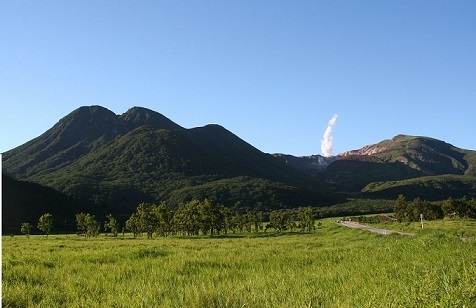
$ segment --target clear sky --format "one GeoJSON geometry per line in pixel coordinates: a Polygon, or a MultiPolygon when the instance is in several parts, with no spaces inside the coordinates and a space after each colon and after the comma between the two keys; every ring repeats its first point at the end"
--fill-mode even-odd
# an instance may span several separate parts
{"type": "Polygon", "coordinates": [[[188,128],[218,123],[264,152],[300,155],[321,154],[321,140],[331,118],[338,114],[333,130],[333,154],[362,147],[400,134],[421,135],[440,139],[459,147],[476,150],[476,1],[401,0],[397,1],[264,0],[212,1],[129,1],[123,0],[105,1],[36,1],[0,1],[0,153],[14,148],[43,133],[63,117],[80,106],[101,105],[120,115],[135,105],[149,108],[163,114],[180,125],[188,128]]]}

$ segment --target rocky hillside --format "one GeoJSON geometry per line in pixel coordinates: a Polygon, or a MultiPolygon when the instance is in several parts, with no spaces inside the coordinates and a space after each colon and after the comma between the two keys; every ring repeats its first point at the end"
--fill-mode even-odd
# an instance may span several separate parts
{"type": "MultiPolygon", "coordinates": [[[[439,140],[427,137],[399,135],[391,139],[340,154],[332,158],[329,163],[322,161],[323,157],[319,156],[303,157],[295,157],[275,154],[290,166],[307,174],[311,174],[332,184],[336,187],[337,191],[349,193],[358,193],[362,191],[368,194],[376,193],[381,197],[394,198],[396,189],[384,183],[391,181],[401,181],[423,177],[422,182],[429,181],[432,176],[447,175],[459,175],[465,177],[476,177],[476,151],[461,149],[439,140]]],[[[448,196],[463,195],[474,196],[473,185],[465,185],[473,180],[459,177],[451,177],[451,184],[461,180],[460,185],[434,185],[430,183],[440,183],[449,177],[444,177],[429,183],[425,186],[433,188],[425,190],[425,196],[432,196],[430,191],[434,192],[432,199],[448,196]],[[454,190],[450,187],[460,187],[454,190]]],[[[411,186],[412,195],[418,195],[418,187],[411,186]]],[[[401,183],[416,183],[410,181],[401,183]]]]}
{"type": "Polygon", "coordinates": [[[401,163],[426,175],[453,174],[463,174],[475,176],[475,166],[476,152],[457,148],[445,142],[436,139],[425,137],[399,135],[389,140],[385,140],[377,144],[366,146],[361,149],[344,153],[340,155],[343,158],[351,156],[371,156],[376,157],[387,163],[401,163]]]}
{"type": "Polygon", "coordinates": [[[303,173],[313,176],[316,176],[324,172],[330,164],[334,161],[339,158],[338,156],[326,157],[319,155],[304,156],[298,157],[292,155],[284,154],[273,154],[273,156],[279,159],[286,164],[298,170],[303,173]]]}

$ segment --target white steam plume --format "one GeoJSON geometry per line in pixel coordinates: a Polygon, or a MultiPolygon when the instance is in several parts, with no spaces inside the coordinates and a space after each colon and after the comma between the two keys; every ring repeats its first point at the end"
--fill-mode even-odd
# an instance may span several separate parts
{"type": "Polygon", "coordinates": [[[339,115],[335,114],[334,115],[328,123],[327,129],[325,131],[322,139],[321,140],[321,150],[324,156],[327,157],[333,156],[332,150],[333,144],[333,126],[335,123],[338,116],[339,115]]]}

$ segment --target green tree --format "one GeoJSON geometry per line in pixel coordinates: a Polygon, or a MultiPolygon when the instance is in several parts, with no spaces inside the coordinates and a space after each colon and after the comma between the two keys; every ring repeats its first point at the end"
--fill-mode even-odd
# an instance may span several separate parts
{"type": "Polygon", "coordinates": [[[293,232],[294,232],[295,228],[297,228],[297,225],[295,221],[296,219],[296,215],[292,212],[288,210],[287,212],[286,210],[288,217],[286,223],[286,229],[292,230],[290,231],[293,232]]]}
{"type": "Polygon", "coordinates": [[[94,215],[91,215],[89,213],[86,219],[87,223],[87,232],[86,230],[87,237],[96,237],[100,234],[99,233],[101,226],[100,222],[98,221],[94,215]]]}
{"type": "Polygon", "coordinates": [[[282,210],[275,210],[271,212],[270,217],[270,224],[272,228],[279,232],[286,230],[287,226],[288,226],[291,219],[289,213],[285,210],[280,209],[282,210]]]}
{"type": "Polygon", "coordinates": [[[166,236],[173,231],[173,224],[174,212],[168,207],[166,203],[162,202],[160,205],[154,208],[155,214],[154,214],[157,220],[156,233],[160,236],[166,236]]]}
{"type": "Polygon", "coordinates": [[[31,231],[33,227],[30,223],[26,222],[25,222],[21,224],[21,233],[25,234],[27,238],[29,238],[31,231]]]}
{"type": "Polygon", "coordinates": [[[76,216],[77,228],[80,232],[80,233],[85,235],[86,238],[99,236],[98,235],[100,230],[101,225],[100,224],[97,220],[95,216],[88,213],[87,214],[83,213],[81,213],[74,215],[76,216]]]}
{"type": "Polygon", "coordinates": [[[109,220],[104,223],[104,228],[106,232],[109,230],[110,230],[114,238],[118,236],[119,226],[119,224],[116,219],[111,215],[113,214],[109,214],[105,217],[109,220]]]}
{"type": "Polygon", "coordinates": [[[132,232],[134,237],[135,237],[141,234],[141,231],[138,217],[137,213],[133,213],[130,218],[126,221],[125,225],[126,229],[132,232]]]}
{"type": "Polygon", "coordinates": [[[43,214],[39,219],[39,221],[37,227],[39,230],[46,234],[46,237],[49,237],[48,236],[51,231],[53,227],[53,217],[51,214],[47,213],[45,214],[43,214]]]}
{"type": "Polygon", "coordinates": [[[254,229],[254,232],[258,232],[260,229],[263,219],[263,214],[260,210],[259,212],[254,210],[250,211],[246,211],[248,212],[245,214],[245,222],[246,220],[245,226],[247,231],[250,232],[254,229]]]}
{"type": "Polygon", "coordinates": [[[420,220],[420,216],[423,212],[423,208],[425,205],[425,201],[418,197],[417,197],[408,205],[407,210],[407,214],[409,218],[409,221],[416,222],[420,220]]]}
{"type": "Polygon", "coordinates": [[[399,195],[395,203],[395,214],[396,218],[400,221],[415,222],[420,220],[420,216],[422,213],[426,220],[431,220],[440,219],[444,217],[444,212],[442,206],[419,198],[415,198],[412,202],[408,202],[403,195],[399,195]]]}
{"type": "Polygon", "coordinates": [[[441,206],[419,198],[418,197],[413,200],[407,208],[408,217],[410,221],[420,221],[420,214],[423,214],[424,219],[428,220],[432,220],[439,219],[443,218],[444,216],[443,210],[441,206]]]}
{"type": "Polygon", "coordinates": [[[146,232],[148,238],[152,238],[154,232],[159,226],[158,218],[156,214],[157,213],[155,205],[150,203],[141,203],[137,208],[137,216],[141,232],[146,232]]]}
{"type": "Polygon", "coordinates": [[[237,232],[235,231],[242,232],[243,232],[246,222],[245,216],[239,213],[236,213],[232,218],[232,223],[233,233],[237,232]]]}
{"type": "Polygon", "coordinates": [[[395,202],[394,209],[396,219],[401,222],[402,221],[409,221],[408,213],[407,212],[408,202],[406,198],[401,194],[400,194],[396,200],[395,202]]]}
{"type": "Polygon", "coordinates": [[[442,206],[443,209],[446,215],[455,216],[459,216],[458,207],[459,203],[457,199],[454,199],[450,197],[448,199],[443,201],[442,206]]]}
{"type": "Polygon", "coordinates": [[[176,227],[179,231],[187,233],[189,235],[198,235],[202,224],[201,220],[200,207],[200,202],[195,199],[187,203],[180,204],[178,209],[175,214],[174,218],[176,227]]]}
{"type": "Polygon", "coordinates": [[[207,234],[209,230],[212,236],[213,234],[213,224],[214,220],[213,213],[213,204],[207,199],[205,199],[204,202],[198,202],[199,220],[200,229],[202,233],[203,234],[207,234]]]}
{"type": "Polygon", "coordinates": [[[314,229],[315,219],[312,208],[311,207],[307,207],[303,208],[301,206],[298,210],[298,214],[297,218],[299,223],[299,225],[302,231],[308,231],[308,232],[314,229]]]}
{"type": "Polygon", "coordinates": [[[470,201],[465,197],[458,199],[452,199],[451,197],[443,202],[442,206],[445,214],[452,217],[456,216],[459,217],[472,218],[476,218],[476,201],[473,197],[470,201]]]}
{"type": "Polygon", "coordinates": [[[256,212],[247,210],[245,214],[243,215],[244,221],[244,228],[246,232],[251,233],[254,219],[254,215],[255,213],[256,212]]]}
{"type": "Polygon", "coordinates": [[[228,231],[232,229],[233,227],[233,223],[232,219],[233,219],[232,211],[228,208],[222,205],[220,208],[221,215],[223,218],[223,222],[222,226],[224,234],[228,234],[228,231]]]}
{"type": "Polygon", "coordinates": [[[75,216],[77,225],[77,228],[79,232],[78,234],[86,235],[87,225],[86,218],[86,214],[82,212],[81,213],[77,213],[75,216]]]}
{"type": "Polygon", "coordinates": [[[421,212],[426,220],[435,220],[444,218],[444,212],[441,205],[430,202],[429,202],[425,200],[422,205],[421,212]]]}
{"type": "Polygon", "coordinates": [[[216,202],[206,199],[199,204],[200,224],[200,228],[203,234],[207,234],[209,231],[211,236],[217,233],[219,233],[224,226],[224,218],[223,211],[221,211],[220,206],[216,202]]]}
{"type": "Polygon", "coordinates": [[[469,213],[468,217],[471,218],[476,218],[476,199],[474,198],[472,198],[469,202],[469,213]]]}

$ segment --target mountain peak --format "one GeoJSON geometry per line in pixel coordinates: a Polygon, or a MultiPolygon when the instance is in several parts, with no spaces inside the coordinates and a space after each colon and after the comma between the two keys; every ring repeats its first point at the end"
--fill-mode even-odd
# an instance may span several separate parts
{"type": "Polygon", "coordinates": [[[163,115],[159,113],[149,109],[137,106],[130,109],[119,117],[126,125],[128,129],[132,130],[136,128],[141,126],[148,125],[163,129],[182,129],[182,127],[172,121],[163,115]]]}
{"type": "Polygon", "coordinates": [[[61,119],[50,129],[38,137],[16,148],[5,153],[5,162],[9,165],[13,166],[12,172],[22,173],[27,175],[36,173],[40,170],[53,170],[58,168],[77,159],[112,140],[123,132],[123,126],[115,113],[101,106],[83,106],[73,111],[61,119]]]}
{"type": "Polygon", "coordinates": [[[82,106],[73,111],[72,113],[79,112],[88,112],[92,114],[92,113],[101,112],[106,112],[111,113],[113,112],[103,106],[97,105],[93,105],[89,106],[82,106]]]}
{"type": "Polygon", "coordinates": [[[90,106],[83,106],[78,108],[67,115],[60,120],[57,124],[63,124],[70,123],[74,121],[105,121],[115,119],[117,118],[116,114],[110,110],[104,107],[96,105],[90,106]]]}
{"type": "Polygon", "coordinates": [[[398,145],[403,143],[407,143],[413,140],[420,138],[426,138],[424,137],[418,137],[400,134],[395,136],[391,139],[384,140],[378,143],[374,144],[367,145],[360,149],[347,151],[340,154],[337,156],[344,157],[354,155],[360,155],[358,156],[367,155],[375,155],[389,150],[389,148],[393,148],[398,145]]]}
{"type": "Polygon", "coordinates": [[[90,141],[101,137],[104,135],[108,135],[110,140],[111,139],[118,135],[120,128],[120,123],[117,118],[116,114],[108,109],[101,106],[83,106],[73,111],[58,122],[53,129],[62,135],[66,134],[73,141],[81,141],[82,139],[90,141]]]}

